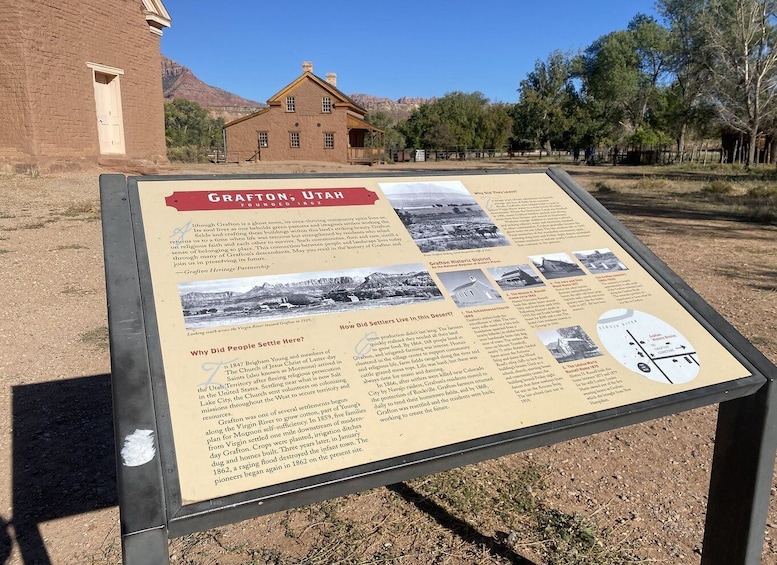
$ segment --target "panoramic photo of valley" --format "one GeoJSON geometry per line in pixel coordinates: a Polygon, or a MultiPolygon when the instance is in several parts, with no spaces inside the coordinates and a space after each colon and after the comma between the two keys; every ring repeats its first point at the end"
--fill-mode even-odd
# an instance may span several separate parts
{"type": "Polygon", "coordinates": [[[442,300],[443,295],[422,264],[407,264],[402,265],[320,272],[191,282],[179,284],[179,293],[186,328],[190,330],[222,326],[263,322],[285,318],[291,318],[412,304],[442,300]]]}

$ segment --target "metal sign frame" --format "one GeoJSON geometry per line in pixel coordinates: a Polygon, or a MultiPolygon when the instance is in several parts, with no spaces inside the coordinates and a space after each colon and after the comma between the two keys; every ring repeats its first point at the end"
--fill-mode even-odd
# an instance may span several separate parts
{"type": "MultiPolygon", "coordinates": [[[[702,561],[704,565],[754,564],[760,562],[777,440],[777,417],[774,380],[777,368],[770,362],[562,169],[549,169],[545,171],[487,171],[489,175],[544,172],[635,259],[647,272],[742,364],[752,373],[750,377],[577,417],[472,440],[192,504],[182,505],[177,473],[176,458],[156,320],[138,192],[138,178],[102,174],[100,181],[111,352],[114,422],[117,451],[117,473],[124,561],[127,565],[168,562],[168,539],[223,525],[513,453],[642,422],[705,405],[720,403],[702,561]],[[123,466],[118,452],[127,437],[139,429],[153,432],[159,456],[145,465],[123,466]]],[[[399,173],[353,174],[207,176],[213,178],[285,178],[414,177],[481,174],[485,171],[416,171],[399,173]]],[[[146,177],[142,180],[197,180],[202,176],[146,177]]]]}

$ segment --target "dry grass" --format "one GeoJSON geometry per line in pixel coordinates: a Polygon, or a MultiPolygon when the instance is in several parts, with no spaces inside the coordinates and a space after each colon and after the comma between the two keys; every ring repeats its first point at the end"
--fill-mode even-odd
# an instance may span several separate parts
{"type": "MultiPolygon", "coordinates": [[[[80,341],[90,346],[106,350],[109,348],[109,334],[107,326],[101,326],[83,333],[80,337],[80,341]]],[[[63,293],[68,294],[81,294],[79,295],[89,294],[77,289],[73,289],[67,286],[63,293]]]]}
{"type": "Polygon", "coordinates": [[[96,202],[85,201],[70,204],[63,210],[55,212],[55,214],[65,218],[69,218],[87,220],[100,220],[100,205],[96,202]]]}

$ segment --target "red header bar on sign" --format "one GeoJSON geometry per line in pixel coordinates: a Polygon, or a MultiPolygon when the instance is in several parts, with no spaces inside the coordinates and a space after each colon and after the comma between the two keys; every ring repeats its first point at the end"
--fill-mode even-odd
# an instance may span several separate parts
{"type": "Polygon", "coordinates": [[[331,206],[373,205],[378,199],[377,194],[362,187],[331,189],[293,189],[206,191],[177,191],[165,198],[167,205],[181,211],[227,210],[240,209],[268,209],[331,206]]]}

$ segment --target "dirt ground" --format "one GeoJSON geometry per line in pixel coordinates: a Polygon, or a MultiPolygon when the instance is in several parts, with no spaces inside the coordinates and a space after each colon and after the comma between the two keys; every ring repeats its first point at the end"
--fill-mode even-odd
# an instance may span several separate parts
{"type": "MultiPolygon", "coordinates": [[[[30,174],[0,177],[0,294],[5,297],[0,323],[0,564],[68,564],[121,562],[111,414],[110,375],[97,176],[104,170],[56,175],[30,174]]],[[[699,563],[717,410],[712,406],[507,457],[448,473],[444,479],[496,484],[527,468],[544,469],[543,499],[560,511],[583,516],[606,531],[603,543],[628,550],[638,563],[699,563]]],[[[504,543],[500,537],[514,529],[518,519],[488,505],[467,516],[432,509],[425,493],[443,478],[430,478],[339,499],[313,509],[264,517],[171,541],[171,558],[174,563],[378,563],[543,563],[540,538],[504,543]],[[347,553],[333,523],[354,540],[347,553]]],[[[777,228],[697,213],[683,213],[681,179],[669,184],[661,200],[640,200],[633,187],[652,172],[644,168],[570,167],[566,168],[582,186],[592,191],[603,182],[619,187],[615,194],[600,195],[611,210],[636,235],[773,362],[777,362],[777,245],[777,228]]],[[[260,165],[241,166],[161,167],[159,173],[361,172],[365,169],[314,164],[260,165]]],[[[773,488],[762,563],[777,565],[777,497],[773,488]]],[[[398,170],[398,166],[384,165],[369,170],[398,170]]]]}

